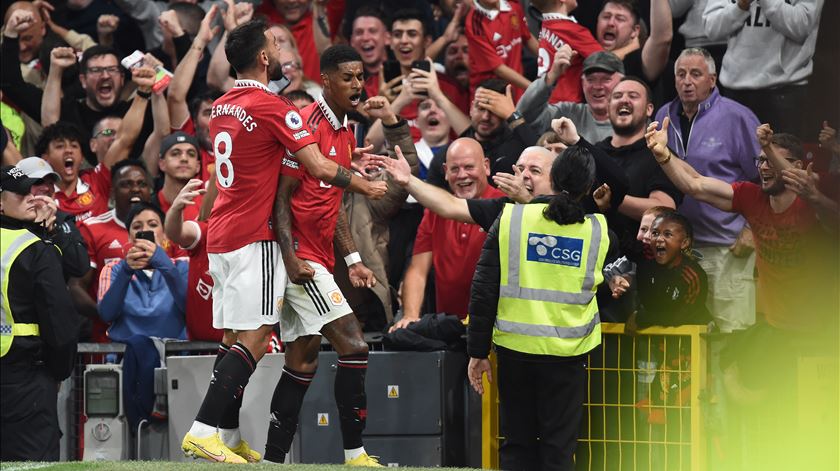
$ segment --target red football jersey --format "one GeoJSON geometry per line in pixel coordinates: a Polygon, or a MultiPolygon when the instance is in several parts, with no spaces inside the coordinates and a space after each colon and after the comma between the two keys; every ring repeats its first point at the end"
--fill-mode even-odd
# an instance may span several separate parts
{"type": "Polygon", "coordinates": [[[275,8],[271,0],[264,0],[256,12],[263,14],[268,18],[268,24],[283,24],[289,27],[295,39],[302,62],[302,67],[305,77],[316,82],[320,82],[320,58],[314,40],[314,25],[312,12],[307,12],[296,24],[292,25],[287,24],[284,18],[275,8]]]}
{"type": "Polygon", "coordinates": [[[209,221],[207,249],[209,253],[230,252],[253,242],[274,239],[270,224],[271,213],[284,158],[315,141],[297,108],[287,99],[270,92],[266,86],[254,80],[237,80],[234,87],[213,103],[210,126],[210,134],[214,143],[218,194],[209,221]]]}
{"type": "MultiPolygon", "coordinates": [[[[184,207],[182,216],[184,221],[197,220],[199,215],[200,208],[202,203],[203,195],[199,195],[193,199],[195,205],[187,205],[184,207]]],[[[154,204],[156,204],[165,214],[168,213],[171,207],[171,202],[167,201],[162,191],[160,191],[156,194],[154,204]]]]}
{"type": "MultiPolygon", "coordinates": [[[[297,164],[297,170],[293,165],[289,169],[289,173],[295,173],[300,183],[291,198],[292,234],[296,243],[296,253],[299,258],[319,263],[332,272],[334,264],[334,255],[333,240],[339,210],[344,189],[335,187],[315,178],[297,164]]],[[[355,144],[354,132],[348,127],[346,117],[342,124],[321,96],[317,101],[301,110],[308,126],[314,134],[322,155],[349,169],[355,144]]]]}
{"type": "Polygon", "coordinates": [[[543,77],[553,64],[553,59],[556,52],[563,44],[568,44],[577,54],[573,58],[570,66],[563,75],[559,77],[550,97],[549,103],[566,102],[583,102],[583,96],[581,86],[581,78],[583,60],[590,55],[603,49],[588,29],[578,24],[574,18],[558,13],[547,13],[543,15],[543,20],[539,38],[538,77],[543,77]]]}
{"type": "Polygon", "coordinates": [[[189,340],[216,341],[221,341],[223,330],[213,328],[212,292],[213,280],[209,273],[209,262],[206,249],[207,243],[207,223],[203,221],[186,221],[185,224],[194,224],[199,232],[199,236],[192,246],[181,248],[189,253],[189,265],[186,306],[186,326],[189,340]]]}
{"type": "MultiPolygon", "coordinates": [[[[470,97],[467,91],[460,88],[455,81],[445,74],[439,73],[437,75],[440,89],[449,100],[469,117],[470,97]]],[[[414,100],[400,110],[399,116],[407,121],[413,140],[416,142],[422,137],[419,129],[416,125],[416,120],[418,116],[418,107],[421,100],[414,100]]],[[[379,75],[372,75],[366,79],[364,87],[369,96],[375,96],[379,94],[379,75]]]]}
{"type": "MultiPolygon", "coordinates": [[[[201,169],[198,178],[205,182],[209,180],[210,175],[214,173],[215,169],[214,161],[215,162],[213,154],[200,147],[201,169]]],[[[193,136],[196,136],[196,131],[194,122],[191,117],[188,116],[186,122],[178,128],[171,128],[172,132],[180,131],[193,136]]]]}
{"type": "MultiPolygon", "coordinates": [[[[441,217],[427,209],[418,228],[413,253],[418,254],[433,251],[433,264],[435,277],[436,305],[437,312],[445,312],[463,318],[467,316],[472,278],[470,274],[474,272],[487,234],[479,225],[459,222],[441,217]]],[[[502,192],[488,185],[480,198],[495,198],[505,196],[502,192]]]]}
{"type": "MultiPolygon", "coordinates": [[[[86,243],[93,273],[92,280],[87,292],[93,300],[97,299],[100,272],[105,265],[112,261],[124,258],[128,245],[128,232],[124,224],[116,216],[114,210],[110,210],[100,215],[89,218],[79,224],[79,230],[86,243]]],[[[97,317],[93,320],[92,337],[93,342],[108,342],[107,331],[108,325],[97,317]]]]}
{"type": "MultiPolygon", "coordinates": [[[[496,77],[493,71],[501,65],[506,65],[520,74],[523,74],[522,56],[522,47],[531,37],[521,5],[516,1],[500,0],[499,10],[487,10],[475,1],[465,19],[465,32],[469,47],[470,96],[473,97],[476,89],[482,81],[496,77]]],[[[516,87],[512,87],[514,102],[517,102],[525,91],[516,87]]]]}
{"type": "Polygon", "coordinates": [[[76,187],[72,194],[68,196],[56,186],[54,197],[58,204],[59,209],[75,216],[77,225],[88,218],[100,215],[108,211],[108,204],[111,188],[111,170],[100,163],[94,168],[80,171],[76,187]]]}

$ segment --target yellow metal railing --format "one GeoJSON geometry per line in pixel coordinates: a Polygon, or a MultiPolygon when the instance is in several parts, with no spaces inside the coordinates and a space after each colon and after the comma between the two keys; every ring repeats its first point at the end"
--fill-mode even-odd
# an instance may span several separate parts
{"type": "MultiPolygon", "coordinates": [[[[707,384],[707,346],[704,337],[706,326],[656,327],[639,330],[636,336],[624,336],[624,324],[602,323],[602,345],[588,354],[588,384],[584,415],[575,456],[577,470],[623,471],[628,470],[706,470],[706,448],[703,426],[704,405],[701,399],[707,384]]],[[[498,406],[498,393],[495,381],[491,384],[485,379],[485,393],[482,398],[482,468],[498,469],[500,436],[498,406]]],[[[495,355],[491,355],[493,379],[497,378],[495,355]]]]}

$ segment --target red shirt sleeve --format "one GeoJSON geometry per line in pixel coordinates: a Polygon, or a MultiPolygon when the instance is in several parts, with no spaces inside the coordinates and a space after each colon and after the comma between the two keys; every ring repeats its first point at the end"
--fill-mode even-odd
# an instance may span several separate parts
{"type": "Polygon", "coordinates": [[[259,125],[267,127],[269,132],[274,136],[287,148],[290,153],[294,153],[307,145],[312,144],[316,142],[311,131],[301,116],[299,111],[289,100],[284,97],[276,96],[276,100],[266,100],[265,102],[269,108],[267,111],[268,119],[261,120],[259,125]]]}
{"type": "Polygon", "coordinates": [[[482,17],[472,9],[467,15],[465,23],[466,26],[465,31],[468,43],[470,54],[469,53],[470,70],[473,74],[491,71],[504,64],[502,60],[496,53],[495,49],[485,35],[485,25],[482,17]]]}
{"type": "Polygon", "coordinates": [[[735,182],[731,184],[733,191],[732,206],[732,210],[738,213],[743,214],[743,208],[749,204],[745,200],[747,197],[746,193],[745,182],[735,182]]]}
{"type": "Polygon", "coordinates": [[[110,198],[111,186],[111,172],[109,168],[99,163],[91,171],[86,174],[87,179],[83,179],[91,188],[97,198],[102,198],[106,201],[110,198]]]}
{"type": "Polygon", "coordinates": [[[576,33],[568,38],[570,47],[578,53],[579,60],[581,61],[592,54],[599,51],[603,50],[602,46],[597,41],[589,30],[583,26],[577,25],[576,33]]]}
{"type": "Polygon", "coordinates": [[[433,250],[432,237],[434,215],[427,209],[426,209],[422,220],[418,228],[413,250],[413,255],[430,252],[433,250]]]}

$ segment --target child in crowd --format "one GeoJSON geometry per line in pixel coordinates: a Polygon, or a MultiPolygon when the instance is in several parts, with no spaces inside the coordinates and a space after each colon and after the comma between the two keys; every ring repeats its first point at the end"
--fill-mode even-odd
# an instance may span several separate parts
{"type": "Polygon", "coordinates": [[[550,70],[556,54],[564,44],[568,44],[574,54],[571,58],[569,67],[557,80],[548,103],[566,102],[581,103],[583,99],[580,77],[583,69],[583,60],[593,53],[603,50],[602,46],[597,42],[593,35],[586,27],[579,24],[571,14],[578,6],[577,0],[531,0],[531,4],[542,13],[542,22],[539,37],[538,68],[537,76],[541,78],[550,70]]]}
{"type": "Polygon", "coordinates": [[[531,36],[521,4],[514,0],[473,0],[473,4],[465,20],[465,33],[469,46],[470,96],[474,96],[476,88],[485,80],[493,78],[500,78],[512,84],[514,103],[518,101],[531,82],[523,76],[522,49],[524,42],[533,54],[537,54],[539,46],[537,40],[531,36]]]}

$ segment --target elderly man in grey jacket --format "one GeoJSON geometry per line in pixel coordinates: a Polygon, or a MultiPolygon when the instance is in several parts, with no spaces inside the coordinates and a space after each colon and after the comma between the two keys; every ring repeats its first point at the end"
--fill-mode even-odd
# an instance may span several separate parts
{"type": "MultiPolygon", "coordinates": [[[[387,274],[388,259],[389,223],[405,201],[408,194],[406,189],[392,181],[385,171],[381,171],[381,178],[385,178],[388,183],[388,188],[384,198],[377,200],[371,200],[355,193],[345,192],[343,202],[352,235],[358,251],[366,266],[374,273],[377,283],[371,287],[354,287],[350,282],[343,257],[336,255],[335,262],[335,279],[356,314],[375,313],[371,318],[359,319],[365,331],[380,330],[393,320],[393,303],[395,292],[389,284],[387,274]]],[[[365,110],[372,119],[381,119],[385,136],[389,157],[397,158],[394,149],[398,145],[409,164],[413,175],[418,175],[419,171],[417,155],[407,122],[399,117],[392,111],[386,98],[379,96],[368,99],[365,105],[365,110]]]]}
{"type": "Polygon", "coordinates": [[[604,51],[594,53],[584,60],[581,81],[586,103],[562,102],[548,104],[549,98],[558,79],[569,67],[573,52],[568,45],[563,45],[556,54],[552,66],[543,78],[533,81],[517,105],[517,109],[538,135],[551,130],[551,120],[563,117],[569,118],[575,125],[580,135],[590,142],[598,142],[613,135],[613,129],[608,112],[609,96],[613,88],[624,75],[624,67],[622,61],[612,53],[604,51]]]}

